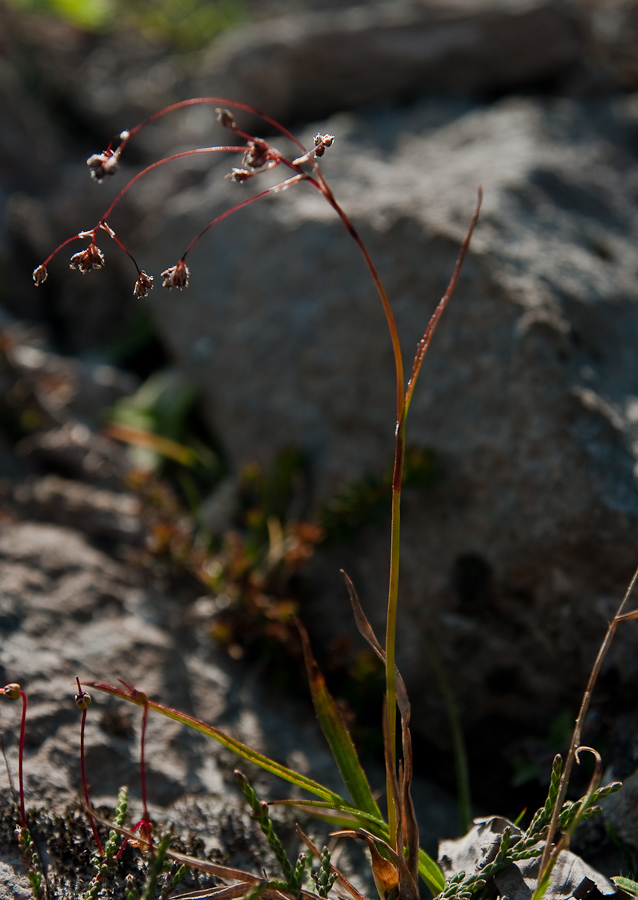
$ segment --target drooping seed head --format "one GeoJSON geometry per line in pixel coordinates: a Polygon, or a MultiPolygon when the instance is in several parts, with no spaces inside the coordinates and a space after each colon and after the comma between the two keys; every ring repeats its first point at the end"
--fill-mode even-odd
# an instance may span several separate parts
{"type": "Polygon", "coordinates": [[[251,169],[256,169],[261,167],[273,157],[273,152],[271,147],[264,141],[260,139],[255,139],[248,142],[247,149],[244,154],[243,161],[244,165],[251,169]]]}
{"type": "Polygon", "coordinates": [[[180,290],[188,286],[189,280],[189,270],[183,259],[180,259],[177,264],[161,273],[163,279],[163,286],[169,289],[176,288],[180,290]]]}
{"type": "Polygon", "coordinates": [[[89,167],[91,176],[94,180],[100,183],[107,177],[114,175],[118,169],[119,161],[119,151],[106,151],[100,154],[94,154],[87,159],[87,166],[89,167]]]}
{"type": "Polygon", "coordinates": [[[318,133],[314,138],[315,150],[315,155],[318,159],[323,156],[325,152],[325,149],[331,147],[334,142],[334,136],[330,134],[322,135],[318,133]]]}
{"type": "Polygon", "coordinates": [[[36,286],[40,285],[46,280],[48,276],[48,272],[46,266],[40,264],[33,272],[33,279],[36,286]]]}
{"type": "Polygon", "coordinates": [[[233,167],[230,172],[225,177],[235,183],[240,183],[245,182],[255,174],[246,169],[242,168],[233,167]]]}
{"type": "Polygon", "coordinates": [[[217,121],[223,126],[235,130],[237,127],[234,115],[228,109],[218,108],[215,110],[217,117],[217,121]]]}
{"type": "Polygon", "coordinates": [[[93,241],[86,249],[73,255],[70,260],[69,267],[80,271],[83,275],[87,273],[92,269],[100,270],[104,264],[104,257],[102,253],[93,241]]]}
{"type": "Polygon", "coordinates": [[[153,283],[154,279],[143,271],[138,274],[138,278],[134,287],[134,296],[139,297],[143,297],[147,295],[153,287],[153,283]]]}

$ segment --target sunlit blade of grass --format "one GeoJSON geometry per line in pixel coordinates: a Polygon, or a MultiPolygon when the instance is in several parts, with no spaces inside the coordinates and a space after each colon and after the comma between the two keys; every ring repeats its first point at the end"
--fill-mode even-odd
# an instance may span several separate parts
{"type": "Polygon", "coordinates": [[[342,797],[310,779],[272,760],[213,726],[208,724],[197,718],[173,709],[155,701],[145,700],[143,696],[135,696],[125,689],[99,682],[84,682],[87,686],[143,707],[146,706],[150,709],[190,727],[212,738],[241,757],[284,780],[297,786],[332,804],[337,808],[350,806],[342,797]]]}
{"type": "Polygon", "coordinates": [[[376,818],[381,820],[381,813],[372,793],[366,776],[360,762],[350,735],[335,702],[327,688],[324,678],[313,656],[307,633],[301,624],[297,623],[302,642],[303,652],[309,680],[310,689],[315,709],[321,729],[327,740],[344,783],[356,807],[376,818]]]}
{"type": "Polygon", "coordinates": [[[445,889],[445,877],[435,860],[431,857],[420,847],[419,852],[418,869],[419,875],[428,887],[434,896],[435,896],[445,889]]]}
{"type": "Polygon", "coordinates": [[[363,826],[380,837],[387,833],[387,825],[383,819],[376,817],[349,806],[338,807],[328,802],[285,799],[270,802],[270,806],[290,806],[313,817],[340,827],[358,827],[363,826]]]}
{"type": "Polygon", "coordinates": [[[188,467],[194,466],[197,461],[197,455],[194,450],[170,439],[140,428],[116,422],[110,422],[104,426],[104,432],[110,437],[123,442],[145,450],[149,450],[188,467]]]}

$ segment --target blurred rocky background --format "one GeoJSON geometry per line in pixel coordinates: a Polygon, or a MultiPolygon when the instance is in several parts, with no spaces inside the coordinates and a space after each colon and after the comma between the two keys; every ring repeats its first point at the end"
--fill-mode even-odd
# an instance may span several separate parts
{"type": "MultiPolygon", "coordinates": [[[[213,217],[251,194],[223,177],[238,158],[192,157],[163,166],[134,187],[109,222],[157,286],[144,300],[133,297],[134,266],[104,234],[105,269],[82,277],[65,266],[76,242],[51,263],[48,282],[34,289],[30,273],[61,241],[95,224],[127,179],[155,159],[183,149],[229,141],[209,106],[191,107],[160,120],[132,142],[115,181],[91,183],[83,160],[160,107],[193,96],[223,96],[259,107],[309,143],[316,132],[335,134],[323,170],[376,260],[395,308],[407,362],[446,284],[482,184],[485,205],[457,291],[432,345],[409,413],[410,474],[405,494],[398,661],[412,694],[418,770],[446,790],[455,790],[445,693],[455,696],[466,735],[476,810],[514,815],[540,798],[553,754],[564,747],[596,649],[638,561],[638,54],[638,3],[633,0],[439,0],[435,2],[232,2],[63,4],[0,2],[0,291],[2,339],[0,465],[3,516],[0,675],[35,692],[40,724],[30,743],[33,790],[40,790],[51,753],[72,758],[59,724],[62,685],[79,673],[156,685],[160,698],[213,717],[217,708],[202,686],[216,665],[226,674],[217,699],[220,716],[233,695],[262,720],[251,737],[278,755],[270,711],[240,687],[258,673],[291,695],[301,670],[291,614],[302,617],[361,744],[370,755],[379,750],[380,675],[355,632],[339,569],[347,570],[375,627],[383,633],[389,540],[388,470],[393,452],[394,388],[391,348],[378,299],[356,248],[329,207],[305,185],[241,211],[205,236],[189,258],[192,282],[185,292],[163,291],[159,276],[213,217]],[[184,695],[175,698],[156,672],[181,667],[184,695]],[[120,634],[124,615],[132,644],[109,657],[111,628],[120,634]],[[157,594],[162,620],[144,626],[157,594]]],[[[631,622],[619,630],[595,697],[586,735],[621,779],[638,765],[638,636],[631,622]]],[[[615,803],[607,815],[630,853],[638,852],[635,807],[615,803]]],[[[214,789],[212,775],[162,775],[190,791],[214,789]]],[[[434,827],[454,832],[449,805],[429,801],[434,827]]],[[[78,785],[75,774],[62,776],[55,802],[78,785]]],[[[158,733],[156,756],[171,761],[160,742],[186,739],[158,733]]],[[[313,742],[299,734],[309,758],[313,742]]]]}

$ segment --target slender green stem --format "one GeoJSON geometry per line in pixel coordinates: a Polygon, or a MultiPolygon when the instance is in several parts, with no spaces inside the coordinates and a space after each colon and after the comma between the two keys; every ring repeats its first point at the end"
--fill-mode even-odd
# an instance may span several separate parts
{"type": "Polygon", "coordinates": [[[396,375],[397,405],[397,424],[401,419],[404,403],[404,371],[402,355],[396,323],[387,294],[375,265],[363,241],[345,212],[335,198],[322,175],[316,180],[312,179],[311,183],[321,191],[340,218],[345,227],[357,245],[363,257],[374,283],[383,307],[392,344],[396,375]]]}
{"type": "MultiPolygon", "coordinates": [[[[396,690],[396,628],[398,601],[400,550],[400,513],[402,478],[405,449],[405,416],[401,414],[397,427],[396,435],[394,468],[392,486],[392,503],[390,568],[386,628],[386,663],[385,667],[386,677],[386,691],[387,701],[386,708],[388,741],[392,766],[396,772],[396,739],[397,717],[396,690]]],[[[390,778],[388,774],[386,787],[388,807],[388,820],[391,845],[396,845],[397,824],[390,778]]]]}
{"type": "Polygon", "coordinates": [[[403,360],[396,323],[388,297],[378,272],[364,243],[347,215],[336,200],[321,174],[312,182],[320,190],[337,213],[361,252],[376,287],[385,315],[392,344],[395,364],[397,401],[397,419],[392,494],[391,546],[386,631],[386,723],[391,765],[394,771],[386,773],[386,789],[388,808],[388,820],[391,846],[396,846],[397,828],[397,816],[392,788],[392,778],[396,772],[396,748],[397,726],[395,650],[396,644],[396,626],[398,598],[400,543],[400,515],[401,487],[405,449],[405,413],[406,409],[403,360]]]}

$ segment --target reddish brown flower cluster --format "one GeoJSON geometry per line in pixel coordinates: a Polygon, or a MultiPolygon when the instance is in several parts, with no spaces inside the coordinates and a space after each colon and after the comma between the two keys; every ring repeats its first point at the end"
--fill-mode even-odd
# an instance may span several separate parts
{"type": "Polygon", "coordinates": [[[235,118],[232,112],[227,109],[217,108],[216,111],[217,121],[223,126],[233,130],[237,129],[235,118]]]}
{"type": "Polygon", "coordinates": [[[263,139],[256,139],[248,141],[247,149],[244,154],[243,160],[243,164],[250,169],[259,169],[271,160],[276,159],[273,153],[273,149],[263,139]]]}
{"type": "MultiPolygon", "coordinates": [[[[95,227],[66,239],[33,272],[34,284],[39,287],[48,278],[48,264],[66,245],[77,239],[87,239],[90,245],[70,258],[70,268],[85,274],[93,269],[101,269],[104,265],[104,255],[95,242],[99,231],[105,231],[135,265],[137,277],[133,290],[134,297],[146,297],[153,287],[153,278],[140,268],[133,256],[108,224],[109,217],[124,196],[139,180],[156,167],[193,154],[216,152],[232,152],[244,154],[240,166],[233,167],[226,177],[235,183],[243,183],[264,172],[282,166],[290,171],[289,177],[241,201],[212,220],[190,242],[178,263],[162,272],[162,285],[169,289],[183,289],[189,285],[189,270],[185,261],[189,253],[207,231],[229,215],[264,197],[284,190],[294,184],[306,181],[322,192],[334,207],[334,200],[315,161],[333,142],[334,136],[317,134],[312,149],[308,150],[285,128],[272,119],[241,103],[230,103],[233,107],[263,119],[269,126],[277,128],[285,138],[292,142],[302,154],[298,159],[289,158],[267,141],[243,130],[237,123],[232,112],[223,108],[216,108],[218,122],[232,132],[238,144],[203,147],[179,152],[150,164],[131,179],[110,204],[95,227]],[[314,170],[310,173],[302,167],[307,164],[314,170]]],[[[100,182],[116,173],[122,153],[129,142],[141,129],[166,113],[195,104],[221,102],[216,98],[198,98],[170,105],[149,117],[129,131],[124,131],[103,152],[94,154],[87,159],[92,179],[100,182]]]]}
{"type": "Polygon", "coordinates": [[[119,157],[117,153],[111,152],[105,152],[101,154],[94,154],[87,159],[87,165],[90,169],[91,177],[100,184],[106,177],[114,175],[118,169],[119,157]]]}
{"type": "Polygon", "coordinates": [[[145,297],[153,287],[154,278],[143,271],[139,271],[138,278],[134,287],[134,295],[137,297],[145,297]]]}
{"type": "Polygon", "coordinates": [[[36,286],[38,286],[43,283],[47,279],[48,275],[47,269],[45,265],[40,265],[34,270],[33,275],[33,279],[36,286]]]}
{"type": "Polygon", "coordinates": [[[124,130],[120,135],[121,144],[113,151],[110,146],[102,154],[94,154],[87,159],[87,165],[90,169],[91,177],[100,184],[107,177],[114,175],[118,169],[121,152],[127,141],[130,133],[124,130]]]}
{"type": "Polygon", "coordinates": [[[320,134],[316,134],[314,140],[315,147],[314,152],[315,157],[319,158],[323,156],[327,148],[331,147],[334,141],[334,136],[329,134],[322,135],[320,134]]]}
{"type": "Polygon", "coordinates": [[[182,289],[188,286],[189,278],[189,270],[183,259],[180,259],[177,264],[161,273],[161,277],[164,279],[163,286],[170,289],[175,288],[182,289]]]}
{"type": "Polygon", "coordinates": [[[230,173],[225,176],[225,177],[233,182],[238,183],[242,183],[253,177],[253,173],[248,170],[243,168],[233,167],[230,173]]]}
{"type": "Polygon", "coordinates": [[[93,240],[90,245],[83,251],[77,253],[72,256],[69,265],[70,268],[79,270],[83,275],[87,273],[92,269],[101,269],[104,264],[104,256],[93,240]]]}

